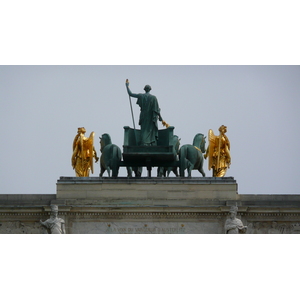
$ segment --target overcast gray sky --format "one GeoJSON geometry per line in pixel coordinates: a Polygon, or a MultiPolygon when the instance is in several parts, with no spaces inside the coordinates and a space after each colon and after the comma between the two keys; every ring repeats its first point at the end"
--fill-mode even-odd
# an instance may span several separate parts
{"type": "MultiPolygon", "coordinates": [[[[216,134],[220,125],[228,125],[227,135],[231,143],[232,164],[226,175],[237,179],[239,193],[296,193],[300,193],[298,178],[299,161],[297,156],[300,143],[297,138],[299,130],[299,66],[283,66],[299,62],[299,44],[296,39],[299,20],[297,12],[292,1],[281,2],[255,1],[245,4],[238,1],[216,2],[188,1],[184,2],[152,1],[150,6],[134,0],[123,2],[103,2],[87,1],[86,5],[65,1],[54,1],[45,6],[32,1],[24,3],[20,1],[4,3],[0,20],[2,38],[0,76],[1,127],[6,134],[0,143],[2,149],[0,159],[1,172],[0,193],[56,193],[56,180],[61,176],[74,176],[71,165],[72,143],[78,127],[85,126],[88,135],[92,130],[96,132],[95,147],[99,151],[98,136],[106,132],[110,134],[113,142],[123,149],[123,126],[132,124],[129,102],[125,87],[126,78],[130,79],[130,88],[134,93],[142,92],[145,84],[151,84],[153,94],[157,96],[163,117],[167,122],[175,127],[175,132],[181,139],[181,144],[191,143],[195,134],[199,132],[206,134],[212,128],[216,134]],[[217,66],[220,64],[270,64],[265,66],[217,66]],[[67,66],[42,66],[46,65],[69,65],[67,66]]],[[[135,120],[139,118],[139,107],[133,102],[135,120]]],[[[96,163],[94,177],[100,173],[96,163]]],[[[209,176],[206,160],[204,169],[209,176]]],[[[194,170],[192,176],[201,176],[194,170]]]]}
{"type": "MultiPolygon", "coordinates": [[[[270,194],[300,194],[298,174],[299,166],[298,154],[300,142],[297,137],[300,127],[299,121],[300,101],[300,66],[130,66],[0,66],[1,127],[5,133],[5,138],[1,139],[1,170],[0,193],[56,193],[56,182],[60,176],[75,176],[70,163],[72,151],[72,143],[78,127],[85,126],[88,135],[95,130],[95,147],[100,155],[98,139],[103,133],[110,133],[113,143],[123,148],[123,126],[128,125],[132,127],[132,121],[128,96],[125,87],[126,78],[130,79],[130,89],[136,93],[142,92],[146,83],[152,85],[152,94],[157,96],[161,110],[162,117],[171,125],[175,127],[174,133],[181,137],[181,145],[192,143],[193,138],[198,132],[206,134],[210,128],[217,134],[219,126],[223,124],[228,127],[227,135],[231,143],[232,164],[226,175],[236,178],[239,193],[270,194]]],[[[140,109],[132,98],[135,119],[137,123],[140,109]]],[[[94,176],[99,176],[99,164],[95,164],[94,176]]],[[[205,161],[204,166],[207,176],[212,176],[205,161]]],[[[202,176],[198,171],[193,171],[192,176],[202,176]]],[[[121,169],[120,175],[125,176],[125,169],[121,169]]]]}

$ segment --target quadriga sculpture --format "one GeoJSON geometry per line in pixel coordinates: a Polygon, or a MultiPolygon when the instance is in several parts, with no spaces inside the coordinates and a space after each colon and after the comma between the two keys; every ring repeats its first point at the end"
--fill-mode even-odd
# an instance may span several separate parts
{"type": "Polygon", "coordinates": [[[102,153],[100,159],[100,166],[101,170],[100,173],[100,177],[102,177],[104,172],[107,171],[109,177],[111,177],[110,173],[111,173],[112,170],[112,177],[115,178],[118,176],[119,169],[121,160],[121,151],[119,147],[111,142],[111,139],[109,134],[105,133],[100,138],[100,150],[102,153]]]}
{"type": "Polygon", "coordinates": [[[180,174],[181,178],[185,176],[185,170],[187,169],[188,173],[188,177],[191,177],[191,174],[192,170],[198,170],[205,178],[205,173],[203,169],[203,161],[204,161],[202,152],[203,153],[205,153],[205,138],[203,134],[200,133],[196,134],[193,141],[193,145],[188,144],[184,145],[179,149],[180,174]]]}

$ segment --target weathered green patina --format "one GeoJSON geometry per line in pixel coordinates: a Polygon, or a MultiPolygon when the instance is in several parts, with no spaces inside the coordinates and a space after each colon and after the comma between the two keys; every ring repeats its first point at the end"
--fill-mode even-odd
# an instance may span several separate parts
{"type": "Polygon", "coordinates": [[[175,142],[174,138],[178,140],[178,137],[173,135],[174,127],[172,126],[162,130],[158,130],[158,134],[157,145],[150,146],[140,145],[136,144],[136,136],[138,141],[143,131],[139,130],[135,130],[125,125],[124,130],[123,160],[121,163],[122,166],[139,167],[143,166],[147,167],[148,173],[148,177],[151,177],[151,168],[156,166],[159,167],[172,167],[179,166],[177,160],[176,160],[179,143],[175,142]]]}
{"type": "MultiPolygon", "coordinates": [[[[179,176],[178,172],[177,163],[174,164],[176,164],[175,166],[163,167],[158,167],[157,170],[157,177],[169,177],[170,173],[173,172],[177,178],[179,176]]],[[[173,135],[172,141],[173,141],[172,143],[174,147],[174,149],[177,155],[176,156],[176,161],[178,161],[178,155],[180,143],[180,140],[178,136],[177,135],[173,135]]]]}
{"type": "Polygon", "coordinates": [[[100,177],[102,177],[104,172],[107,171],[109,177],[111,176],[110,172],[112,171],[112,177],[115,178],[118,176],[119,169],[121,161],[121,157],[122,157],[120,148],[116,145],[111,143],[111,138],[109,134],[105,133],[100,138],[100,150],[102,153],[100,159],[101,170],[100,173],[100,177]]]}
{"type": "Polygon", "coordinates": [[[204,159],[203,157],[203,153],[205,153],[205,138],[203,134],[200,133],[196,134],[193,141],[193,145],[188,144],[181,147],[179,151],[180,172],[180,176],[184,178],[184,173],[186,168],[188,172],[188,177],[191,177],[191,171],[193,170],[197,170],[201,173],[203,177],[205,177],[205,173],[203,169],[203,163],[204,159]]]}
{"type": "Polygon", "coordinates": [[[121,152],[118,146],[112,144],[108,133],[101,136],[101,169],[100,178],[107,169],[109,177],[111,169],[113,172],[113,177],[117,177],[120,166],[127,168],[128,177],[132,177],[132,171],[135,172],[136,177],[140,177],[142,172],[142,168],[146,167],[148,171],[148,177],[151,177],[151,171],[153,167],[158,167],[157,177],[168,176],[172,170],[177,177],[178,175],[177,168],[180,167],[180,176],[184,178],[184,170],[188,169],[188,176],[191,177],[191,170],[197,169],[205,176],[203,169],[203,159],[202,152],[205,153],[205,138],[203,134],[197,134],[194,139],[193,145],[183,145],[179,151],[180,140],[177,135],[173,134],[174,128],[163,121],[160,113],[160,109],[156,97],[150,94],[151,86],[145,85],[145,94],[135,94],[130,91],[129,86],[129,81],[126,79],[126,86],[130,102],[134,128],[125,125],[124,129],[123,160],[121,160],[121,152]],[[139,121],[141,128],[140,130],[135,128],[134,119],[130,97],[138,98],[137,103],[141,109],[139,121]],[[158,130],[158,120],[162,121],[163,125],[167,127],[166,129],[158,130]]]}
{"type": "Polygon", "coordinates": [[[160,114],[160,110],[158,102],[156,96],[150,94],[151,87],[147,84],[144,89],[146,93],[142,93],[136,94],[131,92],[129,88],[129,83],[130,82],[126,81],[126,86],[128,94],[131,97],[137,98],[137,103],[140,107],[140,111],[139,124],[141,127],[141,131],[139,137],[138,144],[144,146],[152,146],[157,145],[158,137],[158,120],[162,121],[162,118],[160,114]]]}

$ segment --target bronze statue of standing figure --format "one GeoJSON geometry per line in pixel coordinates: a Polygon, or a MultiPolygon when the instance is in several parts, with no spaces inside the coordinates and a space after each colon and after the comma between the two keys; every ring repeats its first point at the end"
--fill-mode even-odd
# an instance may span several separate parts
{"type": "Polygon", "coordinates": [[[131,92],[129,88],[129,82],[127,78],[126,82],[126,86],[128,94],[131,97],[137,98],[137,103],[140,107],[140,111],[139,124],[141,127],[141,132],[139,144],[145,146],[153,146],[157,145],[158,135],[158,124],[157,120],[162,122],[164,126],[168,127],[168,124],[165,123],[161,117],[159,105],[156,96],[150,94],[151,86],[147,85],[144,87],[145,93],[141,93],[137,94],[131,92]]]}

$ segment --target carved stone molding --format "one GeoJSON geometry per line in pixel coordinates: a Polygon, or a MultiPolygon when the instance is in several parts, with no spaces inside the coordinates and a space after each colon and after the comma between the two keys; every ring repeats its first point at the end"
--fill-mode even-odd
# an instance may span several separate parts
{"type": "Polygon", "coordinates": [[[0,234],[42,234],[47,233],[45,229],[43,228],[42,227],[38,221],[34,222],[30,222],[22,220],[23,221],[17,220],[19,221],[1,221],[0,224],[0,234]]]}
{"type": "Polygon", "coordinates": [[[252,221],[247,223],[248,229],[247,233],[250,234],[300,234],[300,223],[298,222],[274,221],[276,220],[270,221],[265,221],[255,220],[257,221],[252,221]]]}

